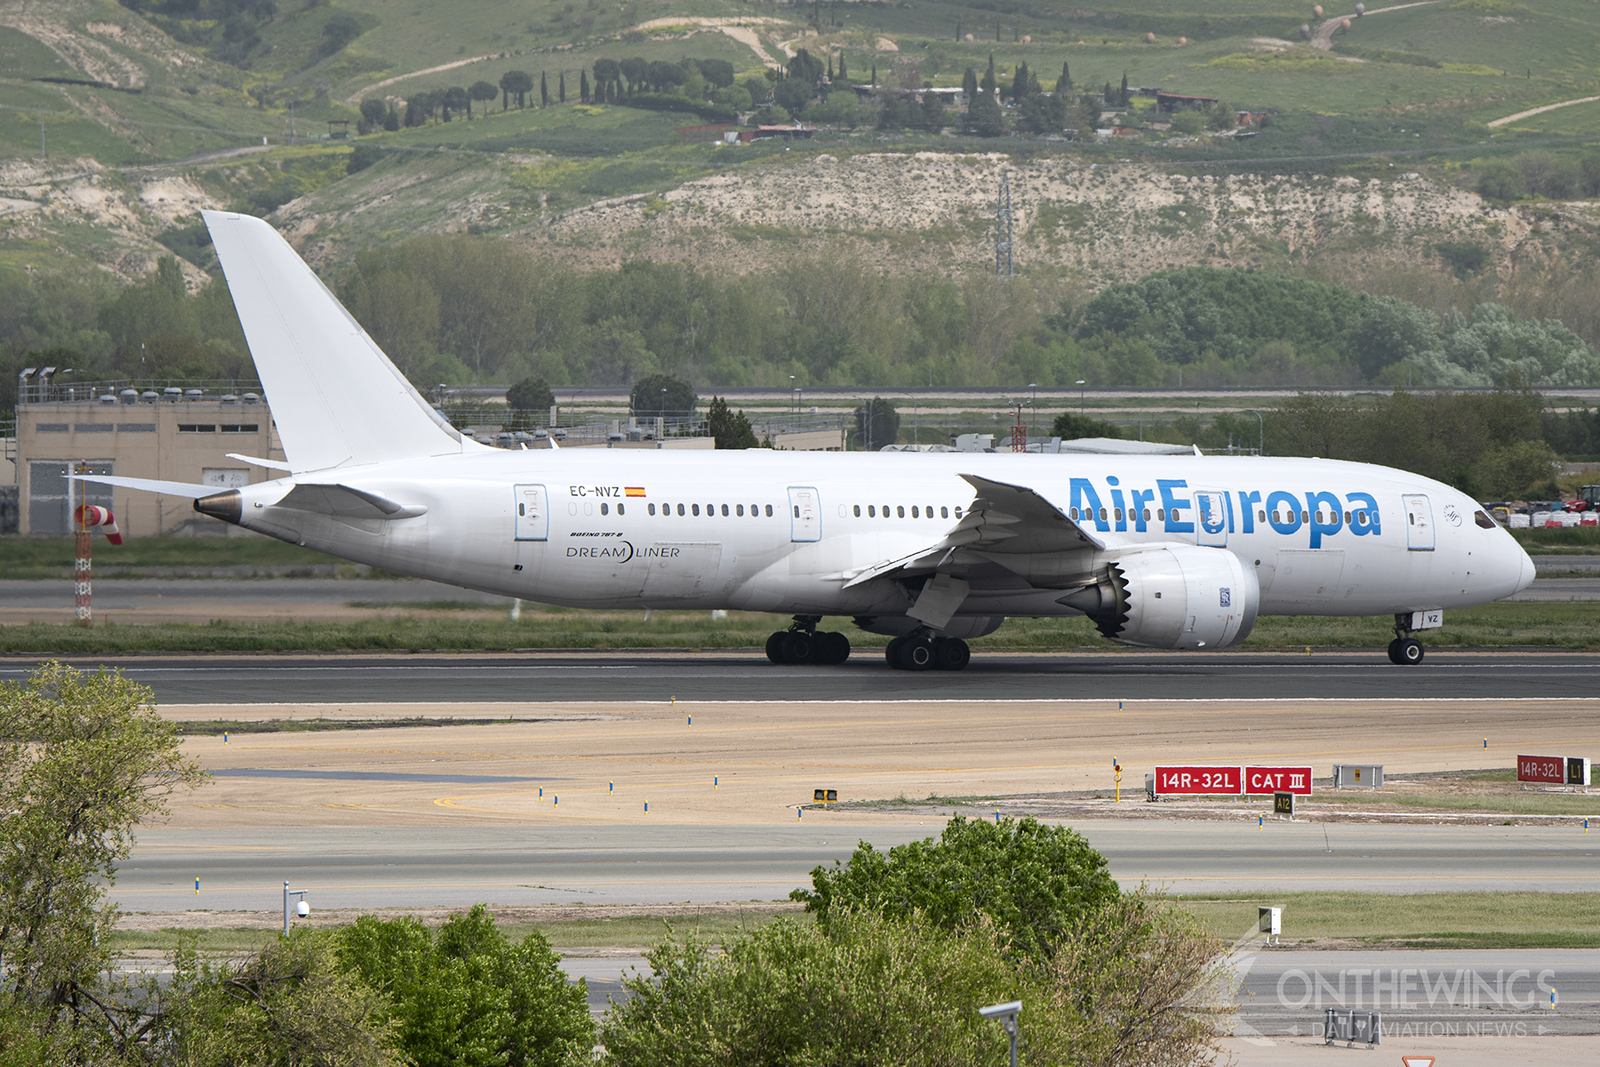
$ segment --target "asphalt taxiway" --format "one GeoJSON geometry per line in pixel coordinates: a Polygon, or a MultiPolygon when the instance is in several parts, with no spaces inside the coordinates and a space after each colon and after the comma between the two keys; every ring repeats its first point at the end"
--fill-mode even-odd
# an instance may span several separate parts
{"type": "MultiPolygon", "coordinates": [[[[1420,666],[1394,666],[1378,651],[1290,653],[976,653],[967,670],[957,673],[888,670],[880,651],[863,648],[842,666],[773,666],[760,653],[720,651],[542,652],[506,655],[142,656],[67,657],[69,662],[88,669],[103,665],[120,668],[129,678],[152,689],[161,704],[521,701],[730,701],[920,699],[963,702],[996,700],[1241,698],[1410,699],[1555,697],[1588,698],[1600,692],[1600,655],[1587,653],[1431,652],[1420,666]]],[[[0,662],[0,679],[22,679],[33,669],[36,661],[13,658],[0,662]]]]}

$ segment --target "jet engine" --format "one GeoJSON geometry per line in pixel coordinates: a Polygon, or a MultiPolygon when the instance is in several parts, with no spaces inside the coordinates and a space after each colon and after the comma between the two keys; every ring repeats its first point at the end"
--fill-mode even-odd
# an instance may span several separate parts
{"type": "Polygon", "coordinates": [[[1212,649],[1228,647],[1244,640],[1253,629],[1260,603],[1260,589],[1255,571],[1230,552],[1219,548],[1179,545],[1132,553],[1109,562],[1098,581],[1061,598],[1059,602],[1088,615],[1105,637],[1128,645],[1172,649],[1212,649]]]}

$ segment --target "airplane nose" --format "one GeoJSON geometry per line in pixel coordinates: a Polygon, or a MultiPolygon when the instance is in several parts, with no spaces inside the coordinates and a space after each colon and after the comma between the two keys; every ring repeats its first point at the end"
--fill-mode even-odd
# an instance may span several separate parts
{"type": "Polygon", "coordinates": [[[1517,549],[1520,556],[1520,571],[1514,592],[1519,592],[1529,587],[1536,576],[1536,569],[1533,562],[1525,550],[1519,545],[1517,549]]]}

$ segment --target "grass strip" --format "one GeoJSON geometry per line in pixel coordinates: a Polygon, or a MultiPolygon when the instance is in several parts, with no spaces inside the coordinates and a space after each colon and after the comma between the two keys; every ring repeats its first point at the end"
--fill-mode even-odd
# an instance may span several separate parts
{"type": "MultiPolygon", "coordinates": [[[[525,607],[520,620],[459,618],[464,609],[451,605],[409,615],[351,621],[250,623],[218,620],[203,624],[122,624],[113,620],[87,629],[68,624],[29,623],[0,628],[0,656],[87,656],[142,652],[203,653],[349,651],[487,651],[662,648],[757,649],[787,621],[776,616],[735,612],[716,620],[705,611],[636,612],[611,612],[525,607]]],[[[1505,602],[1446,613],[1447,627],[1420,635],[1428,647],[1540,647],[1578,651],[1600,649],[1600,613],[1592,602],[1505,602]]],[[[1384,647],[1392,637],[1389,618],[1288,616],[1261,618],[1244,648],[1255,651],[1384,647]]],[[[1101,638],[1087,618],[1010,620],[997,634],[971,642],[974,649],[1113,651],[1123,648],[1101,638]]],[[[857,649],[881,648],[888,638],[857,631],[846,618],[824,620],[822,627],[845,630],[857,649]]]]}
{"type": "Polygon", "coordinates": [[[1306,939],[1334,939],[1412,948],[1600,948],[1600,893],[1476,892],[1389,894],[1350,892],[1259,893],[1245,897],[1174,896],[1167,899],[1195,915],[1207,930],[1228,942],[1244,937],[1257,930],[1257,906],[1282,906],[1285,943],[1306,939]]]}

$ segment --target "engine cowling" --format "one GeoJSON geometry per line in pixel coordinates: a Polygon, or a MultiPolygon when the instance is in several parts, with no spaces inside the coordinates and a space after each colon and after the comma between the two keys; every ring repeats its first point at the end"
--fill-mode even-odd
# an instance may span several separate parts
{"type": "Polygon", "coordinates": [[[1088,614],[1105,637],[1128,645],[1169,649],[1220,649],[1242,642],[1253,629],[1260,603],[1260,588],[1255,571],[1225,549],[1179,545],[1128,554],[1108,564],[1100,581],[1062,598],[1060,602],[1088,614]]]}

